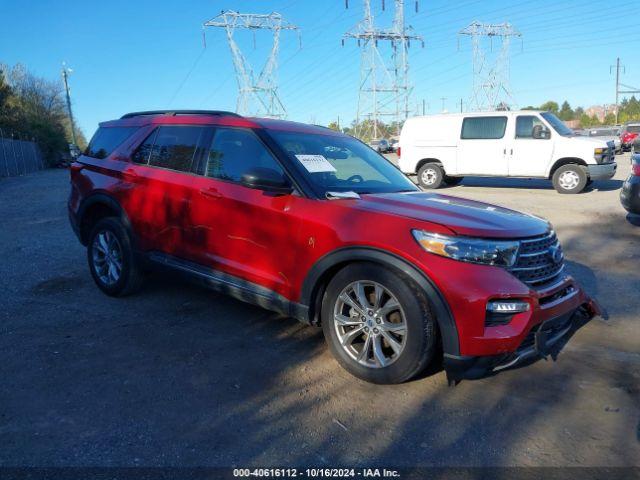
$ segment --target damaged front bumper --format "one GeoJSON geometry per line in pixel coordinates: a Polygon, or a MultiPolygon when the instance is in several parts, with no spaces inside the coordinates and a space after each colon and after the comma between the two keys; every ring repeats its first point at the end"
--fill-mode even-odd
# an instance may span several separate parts
{"type": "Polygon", "coordinates": [[[591,318],[602,315],[601,307],[591,298],[575,309],[556,317],[550,318],[539,324],[533,326],[516,350],[512,352],[487,356],[453,356],[444,354],[444,367],[449,382],[454,383],[464,379],[478,379],[495,373],[540,358],[545,358],[550,355],[555,360],[555,348],[570,334],[591,318]]]}

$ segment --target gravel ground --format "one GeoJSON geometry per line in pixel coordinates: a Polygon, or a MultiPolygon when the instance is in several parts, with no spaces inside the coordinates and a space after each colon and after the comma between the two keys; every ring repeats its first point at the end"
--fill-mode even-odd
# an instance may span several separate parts
{"type": "Polygon", "coordinates": [[[51,170],[24,177],[0,180],[0,277],[3,290],[0,307],[0,466],[282,466],[286,465],[447,466],[543,465],[548,466],[640,466],[640,267],[640,222],[626,216],[618,202],[619,188],[629,168],[627,157],[619,159],[620,169],[614,180],[596,183],[591,191],[575,196],[558,195],[547,181],[470,179],[443,192],[500,204],[547,217],[553,222],[569,259],[568,268],[607,310],[609,319],[596,318],[577,331],[555,362],[540,361],[529,366],[448,388],[442,371],[435,370],[414,381],[399,386],[375,386],[353,378],[338,366],[325,348],[321,331],[167,276],[156,275],[140,293],[122,300],[105,297],[93,284],[86,265],[86,253],[74,237],[66,219],[67,171],[51,170]]]}

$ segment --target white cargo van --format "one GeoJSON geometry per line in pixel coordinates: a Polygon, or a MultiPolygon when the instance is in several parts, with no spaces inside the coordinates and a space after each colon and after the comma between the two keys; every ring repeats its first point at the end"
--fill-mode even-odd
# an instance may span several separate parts
{"type": "Polygon", "coordinates": [[[417,174],[419,183],[424,188],[437,188],[443,184],[458,184],[464,176],[518,177],[551,179],[558,193],[578,193],[593,180],[612,178],[616,171],[613,143],[577,135],[552,113],[536,111],[498,111],[460,114],[444,114],[416,117],[407,119],[402,129],[398,152],[400,169],[407,174],[417,174]]]}

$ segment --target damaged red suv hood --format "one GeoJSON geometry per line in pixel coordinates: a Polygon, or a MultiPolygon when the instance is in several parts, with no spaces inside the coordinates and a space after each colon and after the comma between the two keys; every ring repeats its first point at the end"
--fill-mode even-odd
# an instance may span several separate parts
{"type": "Polygon", "coordinates": [[[490,238],[514,238],[527,237],[545,234],[550,228],[549,222],[534,216],[498,206],[457,197],[425,192],[409,192],[405,193],[373,194],[363,195],[357,203],[359,208],[407,217],[417,220],[440,224],[460,235],[490,238]]]}

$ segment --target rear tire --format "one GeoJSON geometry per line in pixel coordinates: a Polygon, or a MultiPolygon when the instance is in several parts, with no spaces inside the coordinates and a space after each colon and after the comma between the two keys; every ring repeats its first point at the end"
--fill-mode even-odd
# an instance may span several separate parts
{"type": "Polygon", "coordinates": [[[138,290],[142,284],[143,274],[136,260],[134,251],[127,230],[119,219],[115,217],[107,217],[99,220],[92,229],[88,242],[87,253],[90,272],[97,286],[106,294],[112,296],[126,296],[138,290]]]}
{"type": "Polygon", "coordinates": [[[426,189],[435,189],[439,188],[442,184],[444,180],[444,172],[441,166],[437,164],[433,163],[427,163],[421,167],[418,171],[418,182],[420,186],[426,189]]]}
{"type": "Polygon", "coordinates": [[[379,384],[395,384],[409,380],[425,368],[432,358],[437,344],[435,322],[426,293],[408,279],[380,265],[369,263],[356,263],[343,268],[329,283],[322,302],[322,326],[325,338],[333,355],[343,368],[362,380],[379,384]]]}
{"type": "Polygon", "coordinates": [[[552,178],[553,186],[559,193],[566,194],[575,194],[581,192],[586,186],[588,178],[587,174],[581,165],[574,164],[568,164],[560,167],[555,171],[552,178]]]}

